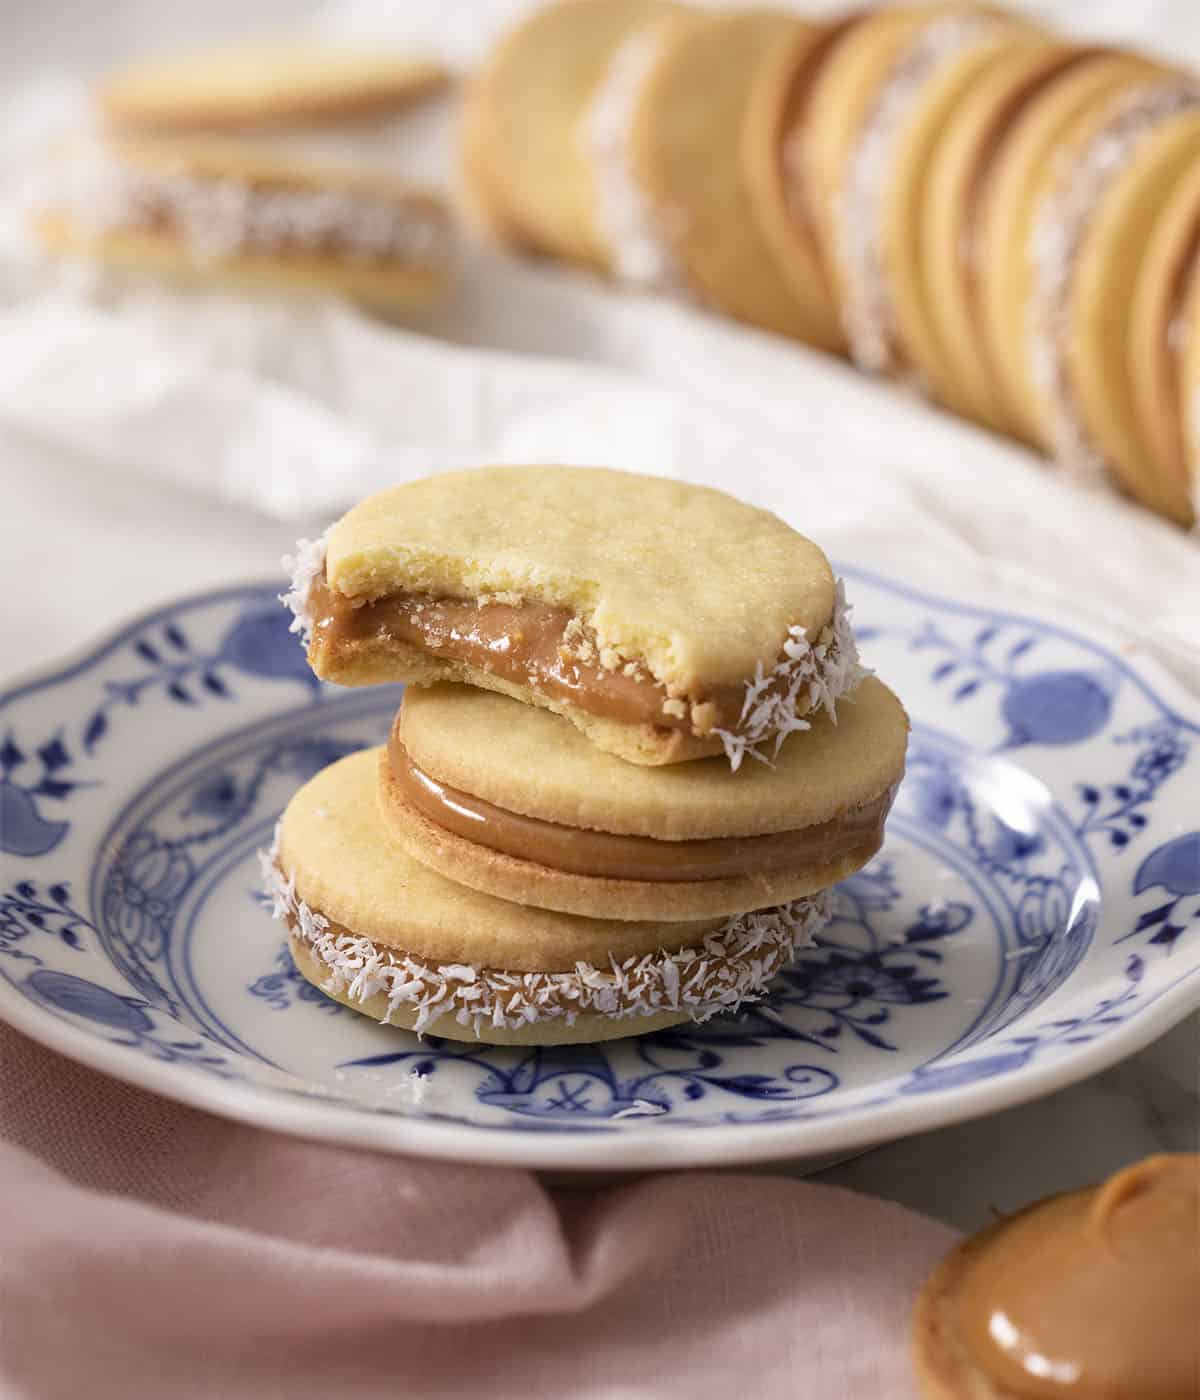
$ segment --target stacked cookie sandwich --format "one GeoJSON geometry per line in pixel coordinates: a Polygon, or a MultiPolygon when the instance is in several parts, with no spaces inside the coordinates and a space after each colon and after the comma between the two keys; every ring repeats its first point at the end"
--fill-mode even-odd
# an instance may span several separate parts
{"type": "Polygon", "coordinates": [[[627,282],[687,295],[751,324],[852,358],[864,369],[898,378],[944,407],[1032,444],[1078,475],[1106,476],[1137,500],[1185,526],[1196,521],[1200,491],[1200,390],[1193,328],[1200,258],[1200,82],[1145,56],[1065,40],[993,5],[926,3],[863,9],[818,25],[790,12],[751,8],[724,13],[654,0],[558,0],[503,37],[473,80],[462,125],[462,184],[476,223],[501,242],[588,264],[627,282]]]}
{"type": "Polygon", "coordinates": [[[264,868],[299,971],[333,997],[381,1021],[455,1038],[511,1043],[565,1043],[631,1035],[713,1015],[758,998],[832,913],[829,889],[876,853],[904,763],[908,723],[896,696],[859,666],[845,598],[820,549],[777,518],[714,490],[623,472],[557,467],[510,467],[451,473],[388,490],[357,506],[296,558],[289,603],[317,675],[343,685],[408,682],[386,746],[352,755],[318,774],[288,805],[264,868]]]}
{"type": "Polygon", "coordinates": [[[450,209],[440,196],[398,177],[386,152],[398,143],[395,116],[446,81],[440,66],[405,55],[302,44],[238,48],[136,65],[110,79],[97,93],[93,128],[49,154],[34,198],[33,227],[47,251],[183,278],[290,292],[336,294],[391,310],[411,309],[435,299],[448,283],[452,245],[450,209]]]}

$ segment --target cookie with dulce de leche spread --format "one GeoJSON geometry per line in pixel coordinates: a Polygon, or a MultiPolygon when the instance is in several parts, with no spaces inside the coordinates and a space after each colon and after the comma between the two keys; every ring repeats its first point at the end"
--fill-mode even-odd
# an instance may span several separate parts
{"type": "Polygon", "coordinates": [[[466,682],[563,715],[597,747],[640,765],[670,764],[724,752],[736,769],[748,749],[768,758],[819,709],[831,713],[862,677],[842,590],[820,548],[777,517],[718,491],[667,479],[599,469],[531,465],[453,472],[389,489],[355,506],[315,544],[303,544],[294,565],[293,587],[285,597],[307,637],[309,662],[319,677],[341,684],[466,682]]]}
{"type": "Polygon", "coordinates": [[[474,687],[444,685],[408,689],[380,763],[379,798],[384,823],[411,857],[455,881],[517,903],[593,917],[636,919],[710,918],[778,905],[828,887],[862,867],[879,849],[889,808],[903,772],[908,725],[902,705],[885,685],[871,677],[839,705],[836,725],[824,712],[784,747],[773,765],[746,763],[733,775],[722,756],[667,767],[639,767],[599,750],[563,718],[474,687]]]}

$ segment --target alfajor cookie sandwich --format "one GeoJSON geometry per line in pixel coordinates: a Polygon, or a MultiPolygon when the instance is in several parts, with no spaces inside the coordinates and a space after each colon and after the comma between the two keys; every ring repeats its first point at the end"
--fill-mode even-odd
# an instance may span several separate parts
{"type": "Polygon", "coordinates": [[[998,251],[987,243],[988,217],[1006,153],[1021,143],[1027,126],[1059,94],[1082,78],[1087,85],[1111,83],[1115,75],[1151,69],[1147,61],[1095,49],[1050,40],[1013,46],[990,62],[962,95],[930,157],[917,246],[929,323],[922,374],[938,386],[938,397],[946,406],[991,428],[1019,436],[1021,426],[991,357],[983,323],[982,290],[998,251]]]}
{"type": "Polygon", "coordinates": [[[750,9],[722,14],[691,14],[639,31],[615,54],[588,114],[583,132],[595,174],[600,222],[610,247],[612,265],[630,280],[688,293],[749,324],[818,343],[827,342],[819,318],[782,272],[756,221],[744,150],[746,124],[754,83],[773,53],[815,30],[798,17],[774,10],[750,9]]]}
{"type": "Polygon", "coordinates": [[[379,797],[384,823],[410,856],[450,879],[507,900],[592,917],[624,919],[673,919],[735,914],[792,901],[834,884],[865,865],[882,844],[885,821],[903,772],[908,725],[899,700],[873,677],[840,703],[836,725],[826,713],[814,717],[811,730],[785,745],[774,765],[748,764],[732,775],[722,756],[666,767],[637,766],[599,750],[563,718],[485,690],[448,685],[408,689],[380,761],[379,797]]]}
{"type": "Polygon", "coordinates": [[[396,180],[339,164],[317,163],[210,141],[88,138],[60,151],[48,165],[32,211],[33,227],[48,251],[193,280],[219,280],[253,288],[342,295],[377,306],[399,309],[425,304],[440,295],[449,281],[453,246],[452,226],[443,200],[396,180]]]}
{"type": "Polygon", "coordinates": [[[958,1243],[925,1285],[915,1308],[913,1334],[917,1379],[922,1400],[1022,1400],[1060,1395],[1089,1400],[1182,1400],[1200,1393],[1200,1351],[1196,1326],[1200,1302],[1200,1154],[1178,1153],[1146,1157],[1096,1186],[1050,1196],[958,1243]]]}
{"type": "Polygon", "coordinates": [[[1180,73],[1144,83],[1101,107],[1076,125],[1058,162],[1047,174],[1032,212],[1027,248],[1030,294],[1021,345],[1041,443],[1063,467],[1073,472],[1099,475],[1109,471],[1133,493],[1152,475],[1139,434],[1126,357],[1136,273],[1148,239],[1177,182],[1200,157],[1200,83],[1180,73]]]}
{"type": "Polygon", "coordinates": [[[315,544],[302,541],[286,603],[292,609],[316,675],[339,684],[467,682],[564,715],[598,747],[638,764],[670,764],[723,752],[736,768],[747,753],[769,758],[820,709],[831,713],[862,677],[844,593],[821,549],[778,518],[713,489],[655,477],[598,469],[547,466],[487,468],[443,474],[384,491],[353,508],[315,544]]]}
{"type": "Polygon", "coordinates": [[[553,1044],[601,1041],[703,1020],[766,996],[771,980],[829,919],[833,904],[826,893],[731,918],[645,922],[583,918],[510,903],[451,881],[408,856],[387,829],[375,798],[380,752],[366,749],[324,769],[295,795],[282,816],[272,851],[263,854],[263,874],[278,918],[285,923],[296,969],[329,996],[380,1022],[450,1038],[504,1044],[553,1044]]]}
{"type": "Polygon", "coordinates": [[[919,219],[930,152],[956,103],[978,75],[1014,45],[1029,43],[1038,32],[1024,20],[980,5],[934,4],[882,9],[862,19],[838,45],[814,82],[807,144],[812,202],[838,289],[844,327],[852,355],[860,368],[920,379],[918,360],[931,360],[918,257],[919,219]]]}
{"type": "Polygon", "coordinates": [[[603,269],[609,263],[609,250],[600,228],[594,179],[579,136],[580,124],[611,59],[626,38],[676,8],[662,0],[559,0],[536,10],[500,39],[472,79],[469,106],[462,129],[461,178],[478,223],[510,243],[603,269]]]}
{"type": "Polygon", "coordinates": [[[810,185],[811,180],[806,142],[813,90],[820,73],[839,45],[865,17],[860,11],[819,27],[801,30],[790,44],[777,46],[761,66],[752,86],[743,129],[743,162],[755,220],[794,296],[804,309],[807,323],[806,341],[835,353],[844,354],[847,348],[832,277],[817,227],[810,185]]]}

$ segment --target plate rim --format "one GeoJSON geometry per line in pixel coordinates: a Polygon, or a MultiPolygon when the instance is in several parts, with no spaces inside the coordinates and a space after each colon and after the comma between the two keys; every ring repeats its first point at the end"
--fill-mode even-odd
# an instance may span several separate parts
{"type": "MultiPolygon", "coordinates": [[[[0,1018],[44,1047],[120,1081],[226,1119],[312,1141],[468,1163],[571,1172],[674,1169],[802,1159],[858,1149],[1003,1111],[1078,1083],[1144,1049],[1200,1007],[1199,961],[1172,985],[1157,993],[1137,1016],[1062,1059],[1030,1065],[1018,1073],[893,1100],[849,1116],[746,1125],[716,1124],[703,1131],[670,1133],[625,1121],[619,1131],[572,1135],[442,1122],[340,1103],[336,1098],[314,1100],[267,1085],[219,1080],[181,1066],[158,1062],[41,1010],[0,980],[0,1018]]],[[[1117,651],[1094,622],[1048,616],[1035,604],[1014,610],[998,597],[973,589],[947,596],[847,560],[833,560],[835,571],[931,606],[1031,622],[1065,640],[1089,643],[1119,665],[1142,689],[1200,733],[1200,701],[1152,654],[1139,652],[1135,660],[1117,651]]],[[[174,596],[115,624],[59,660],[0,681],[0,713],[29,692],[73,677],[135,632],[180,609],[279,588],[279,580],[258,577],[174,596]]]]}

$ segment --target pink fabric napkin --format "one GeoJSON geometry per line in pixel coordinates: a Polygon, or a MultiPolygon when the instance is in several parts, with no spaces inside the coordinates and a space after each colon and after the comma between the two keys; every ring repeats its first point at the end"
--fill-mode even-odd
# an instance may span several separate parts
{"type": "Polygon", "coordinates": [[[356,1400],[360,1397],[576,1397],[586,1400],[753,1395],[756,1400],[900,1400],[912,1396],[907,1319],[919,1283],[955,1238],[950,1230],[893,1205],[825,1185],[713,1172],[651,1176],[597,1191],[550,1191],[524,1171],[463,1166],[303,1143],[193,1111],[83,1069],[0,1025],[0,1394],[5,1400],[86,1395],[91,1400],[192,1397],[356,1400]]]}

